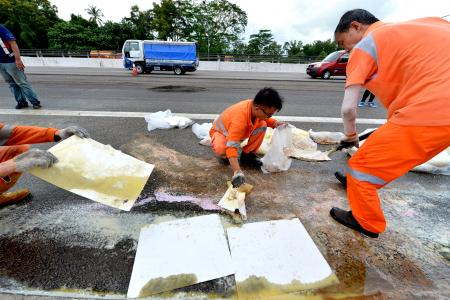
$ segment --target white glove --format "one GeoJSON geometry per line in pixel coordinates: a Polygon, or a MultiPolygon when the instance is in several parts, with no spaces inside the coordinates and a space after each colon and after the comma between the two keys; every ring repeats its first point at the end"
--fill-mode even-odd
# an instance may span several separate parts
{"type": "Polygon", "coordinates": [[[66,139],[73,135],[75,135],[81,138],[89,138],[90,136],[87,130],[81,127],[77,126],[70,126],[66,128],[61,130],[60,134],[59,134],[62,140],[66,139]]]}
{"type": "Polygon", "coordinates": [[[39,167],[44,169],[45,168],[49,168],[55,163],[59,160],[50,152],[38,149],[32,149],[28,151],[21,154],[14,158],[15,163],[16,167],[15,166],[16,171],[21,173],[33,168],[39,167]]]}

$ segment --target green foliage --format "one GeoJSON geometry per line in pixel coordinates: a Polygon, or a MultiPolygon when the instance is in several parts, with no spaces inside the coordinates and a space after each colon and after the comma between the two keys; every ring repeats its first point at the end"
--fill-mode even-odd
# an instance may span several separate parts
{"type": "Polygon", "coordinates": [[[89,7],[85,10],[90,16],[90,17],[89,21],[101,26],[103,23],[102,17],[104,17],[104,15],[101,10],[94,6],[89,5],[89,7]]]}
{"type": "Polygon", "coordinates": [[[300,41],[293,40],[280,45],[275,41],[271,30],[260,30],[257,34],[252,34],[247,44],[241,39],[247,24],[247,14],[237,5],[226,0],[163,0],[158,3],[153,3],[153,8],[142,12],[137,5],[132,6],[128,17],[123,18],[119,23],[108,21],[103,22],[104,15],[100,9],[90,4],[86,10],[90,19],[85,19],[79,15],[71,15],[70,21],[65,21],[58,18],[56,6],[52,5],[49,0],[0,0],[0,22],[6,25],[16,37],[21,48],[85,49],[113,50],[120,50],[125,40],[130,39],[153,39],[179,41],[196,41],[199,45],[199,51],[203,53],[226,53],[254,55],[263,55],[283,57],[314,56],[324,56],[338,49],[336,44],[330,40],[324,41],[315,41],[309,44],[304,44],[300,41]]]}
{"type": "Polygon", "coordinates": [[[239,36],[244,32],[247,24],[247,14],[235,4],[231,3],[226,0],[214,0],[210,1],[203,1],[198,5],[194,7],[194,29],[190,39],[198,40],[200,51],[202,52],[221,53],[231,50],[231,45],[239,40],[239,36]]]}
{"type": "Polygon", "coordinates": [[[325,56],[330,53],[338,50],[338,45],[329,39],[325,41],[318,41],[320,40],[315,41],[311,44],[307,44],[303,46],[303,54],[307,56],[325,56]]]}
{"type": "Polygon", "coordinates": [[[250,35],[250,39],[247,48],[247,54],[256,55],[265,55],[280,56],[282,53],[282,49],[281,45],[277,44],[275,41],[271,30],[261,30],[256,34],[250,35]]]}
{"type": "Polygon", "coordinates": [[[160,4],[153,3],[153,19],[151,25],[159,40],[182,40],[189,36],[192,31],[193,11],[194,7],[191,2],[184,0],[162,0],[160,4]]]}
{"type": "Polygon", "coordinates": [[[283,51],[290,57],[294,56],[298,56],[302,54],[303,42],[301,41],[292,40],[294,41],[286,42],[283,46],[283,51]]]}
{"type": "Polygon", "coordinates": [[[50,4],[49,0],[0,0],[0,23],[3,23],[15,36],[20,47],[25,48],[47,48],[48,46],[47,31],[56,24],[59,20],[56,6],[50,4]]]}
{"type": "Polygon", "coordinates": [[[48,36],[50,48],[55,49],[96,49],[96,43],[98,28],[94,22],[95,25],[79,16],[72,15],[70,22],[63,21],[59,22],[52,28],[48,31],[48,36]]]}
{"type": "Polygon", "coordinates": [[[153,39],[152,28],[151,26],[153,18],[153,14],[151,10],[144,11],[140,11],[138,5],[131,6],[130,17],[122,19],[122,24],[126,24],[126,26],[131,26],[132,31],[134,36],[128,38],[140,39],[144,40],[145,39],[153,39]]]}

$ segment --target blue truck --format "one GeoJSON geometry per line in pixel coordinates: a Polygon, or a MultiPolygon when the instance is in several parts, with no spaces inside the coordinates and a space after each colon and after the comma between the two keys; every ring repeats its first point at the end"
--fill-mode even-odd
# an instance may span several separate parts
{"type": "Polygon", "coordinates": [[[198,51],[198,44],[194,42],[175,42],[146,40],[126,40],[122,48],[122,55],[124,68],[130,69],[134,66],[139,74],[148,73],[159,70],[162,71],[172,71],[177,75],[181,75],[190,72],[196,71],[199,64],[198,51]]]}

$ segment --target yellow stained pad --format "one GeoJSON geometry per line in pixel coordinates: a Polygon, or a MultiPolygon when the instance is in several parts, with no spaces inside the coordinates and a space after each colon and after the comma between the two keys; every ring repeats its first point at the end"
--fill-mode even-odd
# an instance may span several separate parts
{"type": "Polygon", "coordinates": [[[35,176],[44,180],[54,185],[89,199],[122,210],[129,211],[140,194],[154,168],[154,165],[146,163],[112,148],[110,145],[105,145],[91,139],[82,139],[76,136],[72,136],[56,145],[48,150],[57,157],[59,161],[49,169],[42,169],[36,168],[28,172],[35,176]]]}

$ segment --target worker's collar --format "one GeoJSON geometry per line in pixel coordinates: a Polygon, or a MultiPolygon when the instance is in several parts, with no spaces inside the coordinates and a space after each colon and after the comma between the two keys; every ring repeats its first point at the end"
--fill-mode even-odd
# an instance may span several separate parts
{"type": "Polygon", "coordinates": [[[367,36],[368,34],[372,32],[378,28],[387,24],[388,23],[385,23],[381,21],[378,21],[374,23],[369,26],[365,32],[363,36],[363,38],[367,36]]]}

